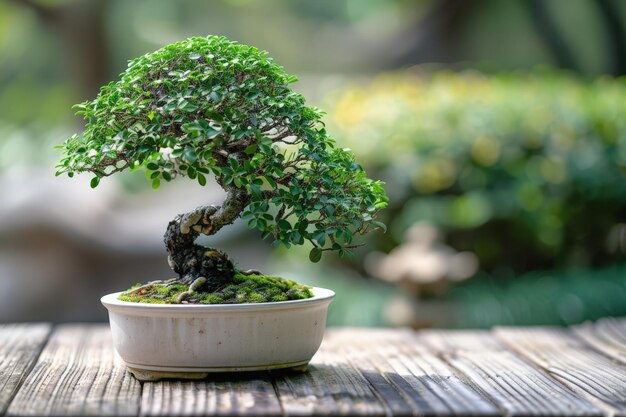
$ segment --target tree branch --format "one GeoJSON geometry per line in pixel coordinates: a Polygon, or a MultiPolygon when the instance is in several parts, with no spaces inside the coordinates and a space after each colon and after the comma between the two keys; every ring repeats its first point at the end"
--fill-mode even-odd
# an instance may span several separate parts
{"type": "Polygon", "coordinates": [[[230,187],[226,189],[227,193],[227,197],[222,205],[212,219],[215,230],[211,234],[215,233],[218,230],[225,225],[233,223],[243,211],[250,201],[250,196],[246,190],[241,189],[234,187],[230,187]]]}

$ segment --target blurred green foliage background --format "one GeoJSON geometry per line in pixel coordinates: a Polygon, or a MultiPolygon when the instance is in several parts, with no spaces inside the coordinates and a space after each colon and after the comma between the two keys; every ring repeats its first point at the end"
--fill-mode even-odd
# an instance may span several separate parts
{"type": "Polygon", "coordinates": [[[384,251],[401,243],[405,230],[417,222],[429,222],[444,231],[448,242],[457,250],[471,250],[479,257],[482,270],[493,272],[506,268],[519,272],[568,266],[600,266],[622,259],[622,220],[626,214],[626,102],[626,79],[606,79],[588,81],[566,73],[533,71],[486,76],[471,72],[460,73],[438,72],[432,75],[404,72],[384,75],[361,87],[347,88],[331,98],[326,105],[330,115],[330,128],[344,144],[352,148],[361,162],[386,181],[392,207],[387,213],[392,233],[375,239],[384,251]]]}
{"type": "MultiPolygon", "coordinates": [[[[0,3],[0,202],[0,263],[0,321],[45,319],[62,320],[101,320],[106,316],[97,306],[97,296],[168,272],[159,236],[172,216],[192,203],[183,197],[153,196],[141,175],[122,176],[106,201],[89,193],[68,201],[86,184],[42,183],[37,179],[53,174],[58,155],[53,146],[83,127],[70,105],[94,97],[100,86],[117,77],[129,59],[190,36],[218,34],[268,50],[276,61],[301,79],[294,87],[327,112],[326,123],[340,147],[350,147],[372,178],[385,180],[391,206],[383,215],[390,232],[371,236],[352,261],[325,257],[322,265],[309,265],[306,248],[272,252],[257,235],[235,225],[224,243],[226,249],[249,243],[239,256],[241,263],[338,291],[330,318],[331,324],[483,327],[498,324],[567,324],[607,315],[626,315],[626,180],[626,46],[626,3],[615,0],[422,0],[221,0],[206,2],[198,0],[6,0],[0,3]],[[141,232],[131,222],[119,225],[109,219],[133,203],[149,214],[157,206],[165,212],[144,242],[129,244],[141,232]],[[38,295],[40,309],[20,310],[16,296],[33,282],[45,282],[38,295]],[[70,308],[53,297],[70,287],[88,301],[70,308]],[[112,243],[102,243],[99,226],[113,231],[112,243]],[[64,218],[68,204],[79,206],[64,218]],[[25,208],[41,207],[27,217],[25,208]],[[54,256],[41,256],[54,245],[54,256]]],[[[213,198],[219,190],[192,188],[193,198],[213,198]]]]}

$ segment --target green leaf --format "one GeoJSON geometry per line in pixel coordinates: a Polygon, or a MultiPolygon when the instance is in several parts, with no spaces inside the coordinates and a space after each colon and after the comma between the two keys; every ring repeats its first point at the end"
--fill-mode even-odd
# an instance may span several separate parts
{"type": "Polygon", "coordinates": [[[96,176],[91,179],[90,184],[91,188],[95,188],[99,185],[100,179],[100,178],[96,176]]]}
{"type": "Polygon", "coordinates": [[[244,151],[245,153],[250,155],[255,154],[258,147],[256,144],[251,144],[246,147],[244,151]]]}
{"type": "Polygon", "coordinates": [[[199,123],[193,122],[195,123],[188,123],[181,126],[181,128],[184,132],[188,133],[195,132],[201,132],[203,131],[203,127],[199,123]]]}
{"type": "Polygon", "coordinates": [[[326,242],[326,234],[324,230],[319,230],[312,234],[313,239],[317,241],[320,246],[324,246],[326,242]]]}
{"type": "Polygon", "coordinates": [[[176,101],[172,100],[173,101],[168,102],[163,108],[164,111],[170,112],[176,109],[177,108],[177,104],[176,101]]]}
{"type": "Polygon", "coordinates": [[[316,263],[320,261],[322,256],[322,250],[319,248],[315,247],[310,251],[309,256],[309,258],[311,262],[316,263]]]}
{"type": "Polygon", "coordinates": [[[282,230],[291,230],[291,224],[287,221],[283,219],[282,219],[277,222],[278,227],[282,230]]]}
{"type": "Polygon", "coordinates": [[[291,241],[295,244],[303,244],[304,242],[304,240],[301,234],[297,231],[293,231],[291,234],[291,241]]]}
{"type": "Polygon", "coordinates": [[[158,189],[160,185],[160,181],[159,178],[156,178],[152,180],[152,188],[154,189],[158,189]]]}
{"type": "Polygon", "coordinates": [[[204,134],[208,139],[212,139],[219,135],[221,131],[221,128],[217,128],[216,126],[208,126],[204,128],[204,134]]]}
{"type": "Polygon", "coordinates": [[[198,108],[198,106],[182,98],[178,100],[177,108],[187,113],[196,111],[198,108]]]}
{"type": "Polygon", "coordinates": [[[375,220],[373,220],[370,222],[376,226],[377,226],[383,230],[383,233],[386,233],[387,231],[387,227],[383,222],[375,220]]]}
{"type": "Polygon", "coordinates": [[[184,158],[187,162],[192,163],[196,161],[197,159],[197,157],[195,149],[191,147],[186,147],[184,151],[184,158]]]}
{"type": "Polygon", "coordinates": [[[199,173],[197,175],[198,182],[201,186],[205,186],[207,182],[206,178],[203,174],[199,173]]]}
{"type": "Polygon", "coordinates": [[[209,96],[211,99],[212,100],[216,102],[220,101],[222,97],[216,92],[211,92],[209,96]]]}

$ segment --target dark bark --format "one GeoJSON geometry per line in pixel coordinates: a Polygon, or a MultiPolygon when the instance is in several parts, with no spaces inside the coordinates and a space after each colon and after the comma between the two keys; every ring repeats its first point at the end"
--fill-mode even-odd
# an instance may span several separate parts
{"type": "Polygon", "coordinates": [[[213,235],[224,226],[233,223],[248,203],[250,197],[245,191],[230,187],[226,199],[221,207],[215,206],[202,206],[188,213],[179,215],[168,224],[164,239],[169,254],[168,259],[170,267],[178,274],[181,281],[190,285],[195,282],[201,282],[195,290],[210,292],[219,290],[231,282],[236,270],[233,263],[224,252],[194,243],[200,234],[213,235]],[[200,277],[206,280],[197,281],[200,277]]]}

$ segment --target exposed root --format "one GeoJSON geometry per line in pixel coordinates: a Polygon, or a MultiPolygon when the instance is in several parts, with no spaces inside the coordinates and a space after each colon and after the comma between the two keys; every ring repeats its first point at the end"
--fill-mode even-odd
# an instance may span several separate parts
{"type": "Polygon", "coordinates": [[[191,283],[188,290],[179,294],[176,300],[176,303],[180,304],[181,303],[188,297],[192,295],[198,290],[199,290],[201,286],[205,284],[207,280],[205,277],[199,277],[191,283]]]}
{"type": "Polygon", "coordinates": [[[147,291],[151,290],[154,286],[158,284],[163,285],[170,286],[180,281],[178,278],[173,278],[166,280],[157,280],[151,281],[143,285],[132,289],[128,294],[140,294],[147,291]]]}
{"type": "Polygon", "coordinates": [[[246,276],[255,275],[263,275],[261,272],[255,269],[250,269],[243,271],[244,270],[239,270],[238,273],[239,273],[246,276]]]}

